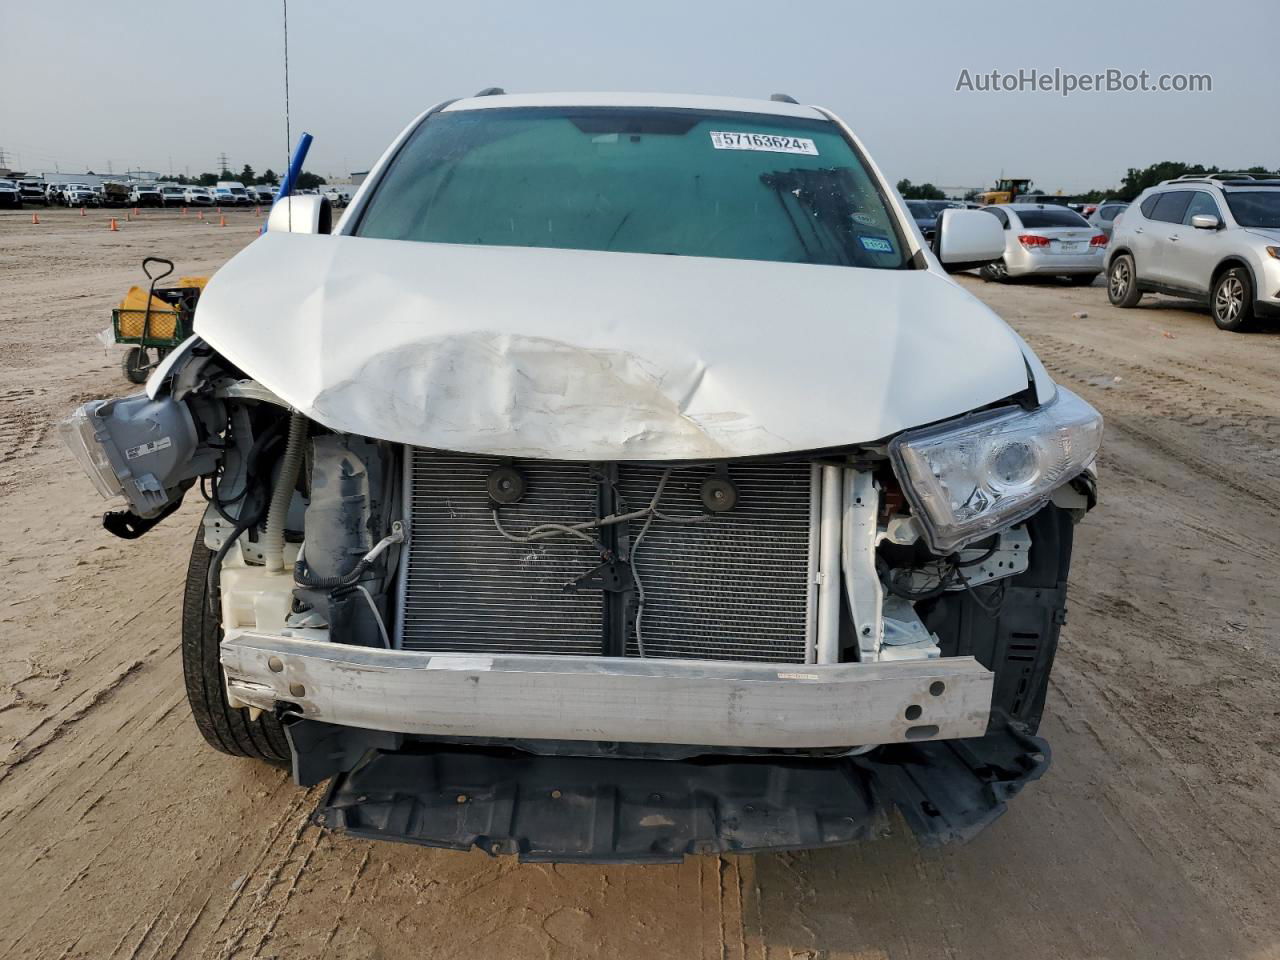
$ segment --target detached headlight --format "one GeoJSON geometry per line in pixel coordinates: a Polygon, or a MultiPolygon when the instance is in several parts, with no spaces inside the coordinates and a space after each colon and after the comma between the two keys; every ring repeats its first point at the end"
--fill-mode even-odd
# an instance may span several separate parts
{"type": "Polygon", "coordinates": [[[167,396],[152,400],[145,393],[84,404],[58,425],[62,438],[104,499],[123,496],[137,517],[155,517],[177,500],[196,477],[214,471],[221,457],[221,448],[202,444],[192,415],[185,402],[167,396]]]}
{"type": "Polygon", "coordinates": [[[894,469],[905,494],[922,523],[931,548],[938,554],[950,554],[965,544],[1028,518],[1047,502],[1054,490],[1083,471],[1096,455],[1102,436],[1102,416],[1078,396],[1060,387],[1053,402],[1035,410],[1006,409],[902,434],[891,442],[889,450],[894,469]]]}
{"type": "Polygon", "coordinates": [[[102,404],[104,400],[82,406],[57,425],[63,441],[103,498],[110,499],[124,495],[122,483],[102,442],[109,437],[109,433],[100,430],[95,418],[90,416],[90,409],[102,404]]]}

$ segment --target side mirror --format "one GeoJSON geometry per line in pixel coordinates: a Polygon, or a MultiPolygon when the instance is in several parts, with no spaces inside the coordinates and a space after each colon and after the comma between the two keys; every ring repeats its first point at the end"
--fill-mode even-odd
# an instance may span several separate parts
{"type": "Polygon", "coordinates": [[[332,229],[332,211],[330,203],[326,197],[315,195],[291,195],[276,201],[270,212],[267,223],[267,232],[287,232],[307,234],[329,234],[332,229]]]}
{"type": "Polygon", "coordinates": [[[1001,259],[1005,251],[1005,238],[1002,226],[995,216],[985,211],[947,208],[939,215],[935,245],[935,251],[940,261],[951,271],[972,269],[1001,259]]]}
{"type": "Polygon", "coordinates": [[[1195,229],[1212,230],[1216,230],[1221,226],[1221,222],[1217,216],[1208,214],[1197,214],[1192,216],[1191,220],[1191,224],[1195,229]]]}

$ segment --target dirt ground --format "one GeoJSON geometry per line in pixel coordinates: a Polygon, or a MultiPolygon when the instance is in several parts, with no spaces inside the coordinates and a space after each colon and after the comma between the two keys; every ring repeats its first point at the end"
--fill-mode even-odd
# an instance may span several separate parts
{"type": "Polygon", "coordinates": [[[999,310],[1033,345],[1053,373],[1107,416],[1099,507],[1079,529],[1069,612],[1043,730],[1056,751],[1050,774],[1019,797],[1004,818],[969,846],[924,853],[902,832],[864,847],[791,855],[703,858],[667,867],[554,867],[346,839],[305,825],[318,793],[296,789],[281,771],[210,752],[188,718],[177,651],[181,586],[198,497],[143,540],[127,544],[100,529],[101,502],[58,442],[53,423],[80,401],[125,391],[116,354],[95,339],[148,253],[173,257],[184,274],[211,270],[255,236],[258,220],[249,212],[227,213],[227,228],[156,210],[109,233],[106,212],[40,211],[41,225],[30,225],[30,211],[0,214],[0,574],[0,958],[528,958],[1071,958],[1280,958],[1280,590],[1280,330],[1241,336],[1218,332],[1204,312],[1158,297],[1129,312],[1109,307],[1102,287],[964,285],[999,310]]]}

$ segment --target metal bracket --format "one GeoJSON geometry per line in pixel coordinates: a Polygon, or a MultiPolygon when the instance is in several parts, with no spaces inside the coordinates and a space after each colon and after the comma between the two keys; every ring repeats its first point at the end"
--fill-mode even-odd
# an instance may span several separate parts
{"type": "Polygon", "coordinates": [[[102,520],[103,527],[115,536],[127,540],[137,539],[145,534],[178,509],[182,503],[181,496],[155,516],[148,518],[140,517],[130,510],[120,511],[110,511],[104,514],[102,520]]]}
{"type": "MultiPolygon", "coordinates": [[[[961,590],[1022,573],[1028,568],[1031,543],[1031,538],[1024,523],[1001,532],[995,551],[978,564],[961,568],[965,582],[958,581],[948,586],[948,590],[961,590]]],[[[913,590],[925,590],[937,583],[938,571],[931,567],[914,571],[911,577],[910,585],[913,590]]],[[[959,552],[960,561],[974,560],[986,554],[986,547],[968,547],[959,552]]],[[[939,568],[946,570],[949,565],[944,561],[939,561],[939,568]]]]}
{"type": "Polygon", "coordinates": [[[630,563],[618,560],[614,560],[602,564],[563,586],[563,591],[569,593],[577,592],[581,590],[600,590],[612,593],[624,593],[634,589],[635,583],[630,563]]]}
{"type": "Polygon", "coordinates": [[[884,635],[884,626],[882,618],[883,590],[875,564],[878,533],[879,487],[870,471],[846,469],[844,473],[844,510],[842,538],[842,565],[851,614],[857,636],[859,660],[865,662],[878,660],[884,635]]]}
{"type": "Polygon", "coordinates": [[[880,651],[880,660],[901,660],[928,659],[940,657],[941,653],[937,637],[928,630],[915,611],[914,604],[902,598],[891,595],[885,598],[883,609],[883,645],[880,651]]]}

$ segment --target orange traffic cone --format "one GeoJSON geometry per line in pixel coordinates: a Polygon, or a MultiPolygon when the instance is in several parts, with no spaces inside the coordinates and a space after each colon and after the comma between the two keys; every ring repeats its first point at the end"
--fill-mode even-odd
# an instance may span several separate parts
{"type": "Polygon", "coordinates": [[[219,227],[223,227],[227,226],[225,216],[220,216],[219,227]]]}
{"type": "Polygon", "coordinates": [[[81,218],[86,216],[86,211],[84,207],[80,207],[80,214],[81,218]]]}
{"type": "Polygon", "coordinates": [[[220,205],[217,212],[221,215],[223,212],[223,211],[220,205]]]}
{"type": "Polygon", "coordinates": [[[116,218],[110,218],[109,231],[114,232],[118,232],[118,227],[116,218]]]}
{"type": "Polygon", "coordinates": [[[131,221],[132,217],[130,213],[126,213],[126,218],[125,218],[127,222],[131,221]]]}
{"type": "Polygon", "coordinates": [[[261,216],[261,210],[260,206],[255,206],[255,215],[257,216],[261,216]]]}
{"type": "Polygon", "coordinates": [[[184,205],[181,209],[181,216],[187,216],[187,209],[184,205]]]}
{"type": "Polygon", "coordinates": [[[139,216],[139,208],[135,206],[132,211],[132,216],[135,217],[139,216]]]}
{"type": "Polygon", "coordinates": [[[40,222],[37,214],[33,213],[32,212],[32,216],[31,223],[34,225],[38,225],[40,222]]]}
{"type": "Polygon", "coordinates": [[[203,210],[198,210],[197,217],[198,219],[203,220],[204,220],[204,214],[203,210]]]}

